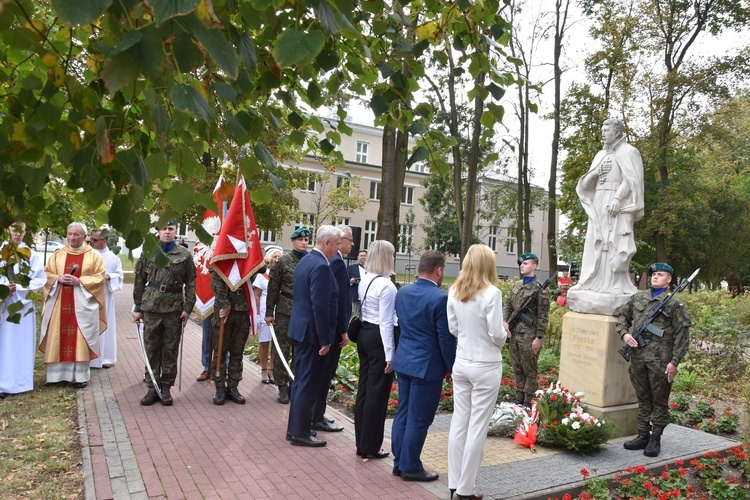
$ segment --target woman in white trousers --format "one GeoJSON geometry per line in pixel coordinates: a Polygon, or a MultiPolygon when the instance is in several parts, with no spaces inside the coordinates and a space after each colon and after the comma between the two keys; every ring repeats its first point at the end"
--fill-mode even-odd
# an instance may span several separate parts
{"type": "Polygon", "coordinates": [[[507,337],[502,314],[502,298],[500,290],[495,286],[497,281],[494,252],[486,245],[471,245],[465,257],[460,274],[449,293],[447,312],[450,331],[458,340],[456,359],[453,368],[454,410],[451,423],[448,445],[448,475],[451,498],[456,494],[459,499],[480,499],[484,496],[476,491],[476,479],[483,456],[489,422],[496,404],[502,373],[502,360],[501,349],[507,337]]]}

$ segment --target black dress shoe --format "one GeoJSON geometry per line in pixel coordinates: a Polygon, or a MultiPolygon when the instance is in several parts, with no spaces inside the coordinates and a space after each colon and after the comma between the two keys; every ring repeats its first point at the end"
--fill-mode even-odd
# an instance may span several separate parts
{"type": "MultiPolygon", "coordinates": [[[[291,435],[288,431],[286,434],[286,439],[287,441],[291,441],[292,436],[291,435]]],[[[310,431],[311,436],[315,437],[318,434],[314,431],[310,431]]]]}
{"type": "Polygon", "coordinates": [[[326,441],[312,436],[306,437],[298,437],[292,436],[290,441],[293,446],[314,447],[321,447],[326,446],[327,442],[326,441]]]}
{"type": "Polygon", "coordinates": [[[226,398],[226,388],[222,385],[217,387],[216,386],[216,391],[215,395],[213,399],[213,404],[216,405],[224,405],[226,398]]]}
{"type": "Polygon", "coordinates": [[[392,475],[397,477],[401,476],[401,472],[399,468],[395,466],[394,466],[392,470],[392,475]]]}
{"type": "Polygon", "coordinates": [[[334,425],[330,423],[325,420],[318,422],[313,422],[311,425],[311,429],[318,431],[329,432],[339,432],[343,430],[343,426],[334,425]]]}
{"type": "Polygon", "coordinates": [[[227,389],[226,398],[238,404],[246,404],[246,399],[239,392],[237,387],[231,387],[227,389]]]}
{"type": "Polygon", "coordinates": [[[409,481],[428,482],[437,480],[439,478],[439,474],[435,472],[429,472],[425,470],[420,471],[422,472],[408,473],[401,470],[401,479],[405,481],[409,481]]]}
{"type": "Polygon", "coordinates": [[[87,387],[87,382],[75,382],[77,383],[73,383],[73,388],[77,389],[81,389],[87,387]]]}
{"type": "Polygon", "coordinates": [[[375,453],[362,453],[361,455],[362,459],[380,459],[388,457],[390,453],[382,450],[375,453]]]}
{"type": "Polygon", "coordinates": [[[329,416],[324,415],[323,420],[329,423],[330,424],[334,424],[335,422],[335,420],[331,418],[327,417],[329,416]]]}

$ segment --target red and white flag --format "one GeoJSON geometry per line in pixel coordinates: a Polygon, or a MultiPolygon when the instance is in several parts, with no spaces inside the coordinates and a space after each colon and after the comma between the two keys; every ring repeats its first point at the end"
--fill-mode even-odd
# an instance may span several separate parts
{"type": "Polygon", "coordinates": [[[224,210],[224,201],[229,197],[225,195],[228,189],[230,194],[234,187],[222,181],[224,177],[220,176],[213,193],[217,211],[207,209],[204,215],[202,225],[204,230],[213,237],[213,243],[208,247],[199,240],[195,244],[193,258],[196,269],[196,303],[193,311],[202,320],[212,314],[214,303],[214,294],[211,287],[210,268],[210,262],[220,232],[224,210]]]}
{"type": "Polygon", "coordinates": [[[256,306],[250,278],[264,265],[263,254],[253,213],[248,190],[243,176],[239,173],[235,192],[220,231],[210,262],[213,269],[223,280],[231,291],[236,291],[243,286],[252,311],[252,319],[256,316],[256,306]]]}

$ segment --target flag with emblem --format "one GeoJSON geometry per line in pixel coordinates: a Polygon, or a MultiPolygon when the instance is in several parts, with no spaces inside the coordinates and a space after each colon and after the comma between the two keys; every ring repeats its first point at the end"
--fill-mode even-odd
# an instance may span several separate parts
{"type": "Polygon", "coordinates": [[[203,319],[212,314],[214,303],[214,294],[211,287],[210,268],[210,262],[221,227],[225,202],[232,194],[234,187],[223,180],[221,175],[212,194],[216,205],[216,211],[207,209],[203,217],[202,228],[214,238],[209,247],[199,240],[195,243],[193,258],[196,269],[196,303],[193,310],[199,318],[203,319]]]}
{"type": "Polygon", "coordinates": [[[247,187],[243,176],[238,174],[237,183],[233,197],[221,228],[211,260],[211,265],[214,270],[223,280],[231,291],[236,291],[243,287],[254,319],[256,313],[255,300],[249,280],[264,264],[263,255],[247,187]]]}

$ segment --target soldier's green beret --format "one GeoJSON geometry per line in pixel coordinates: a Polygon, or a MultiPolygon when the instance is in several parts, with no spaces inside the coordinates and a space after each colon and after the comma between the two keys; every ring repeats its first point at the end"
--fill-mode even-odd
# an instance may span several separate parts
{"type": "Polygon", "coordinates": [[[673,267],[668,264],[664,263],[652,263],[648,268],[647,274],[649,278],[654,272],[659,271],[667,272],[674,277],[674,271],[673,267]]]}
{"type": "Polygon", "coordinates": [[[524,253],[519,256],[517,260],[517,264],[520,266],[522,262],[526,261],[527,260],[534,260],[538,261],[538,257],[536,254],[532,253],[524,253]]]}
{"type": "Polygon", "coordinates": [[[168,226],[177,226],[178,224],[176,219],[173,219],[169,221],[161,228],[159,228],[156,224],[155,226],[157,230],[159,229],[163,229],[168,226]]]}
{"type": "Polygon", "coordinates": [[[292,240],[303,237],[311,238],[311,233],[309,229],[305,227],[301,227],[297,229],[291,234],[290,240],[291,238],[292,240]]]}

